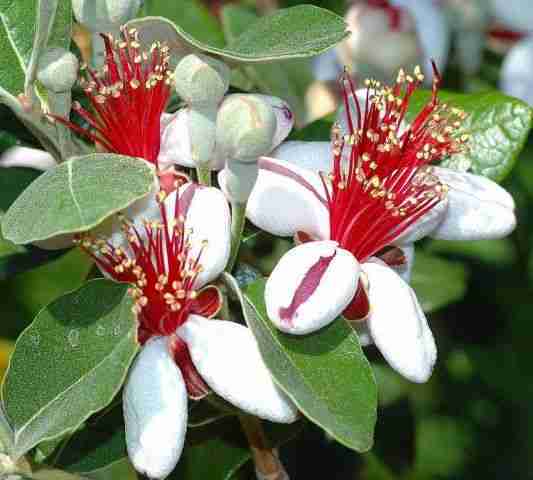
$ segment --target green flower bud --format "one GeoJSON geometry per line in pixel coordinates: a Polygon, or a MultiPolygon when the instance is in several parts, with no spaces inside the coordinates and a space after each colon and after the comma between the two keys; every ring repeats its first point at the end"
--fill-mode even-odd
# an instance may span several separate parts
{"type": "Polygon", "coordinates": [[[260,156],[267,154],[271,151],[277,127],[276,116],[271,105],[258,95],[248,94],[241,95],[231,95],[224,101],[218,113],[217,120],[217,148],[224,156],[227,161],[235,161],[247,163],[256,163],[260,156]]]}
{"type": "Polygon", "coordinates": [[[119,26],[134,18],[141,5],[141,0],[72,0],[72,6],[76,20],[93,32],[106,32],[114,30],[119,26]]]}
{"type": "Polygon", "coordinates": [[[77,79],[78,74],[79,64],[77,57],[67,50],[60,48],[52,48],[47,50],[40,56],[37,74],[37,78],[43,85],[46,89],[56,93],[70,92],[77,79]]]}
{"type": "Polygon", "coordinates": [[[222,100],[229,87],[230,71],[226,64],[214,58],[200,54],[191,54],[182,58],[176,67],[174,75],[176,92],[189,106],[217,106],[222,100]]]}

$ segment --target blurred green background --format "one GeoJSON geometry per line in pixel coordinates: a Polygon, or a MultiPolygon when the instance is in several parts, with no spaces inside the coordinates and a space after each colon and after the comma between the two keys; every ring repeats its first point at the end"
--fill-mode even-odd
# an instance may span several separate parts
{"type": "MultiPolygon", "coordinates": [[[[533,365],[531,354],[533,334],[533,258],[531,249],[533,232],[533,135],[504,185],[513,195],[517,203],[518,229],[506,240],[464,243],[427,241],[416,248],[422,263],[415,272],[415,285],[424,302],[431,307],[430,321],[439,349],[439,359],[431,381],[423,385],[414,385],[403,380],[386,365],[374,348],[366,350],[375,367],[380,389],[380,408],[374,448],[370,454],[358,455],[330,440],[317,428],[305,421],[302,434],[282,448],[281,455],[293,480],[322,478],[343,480],[368,479],[528,479],[533,477],[533,365]],[[448,262],[436,269],[442,274],[435,279],[428,254],[435,255],[448,262]],[[449,299],[455,301],[441,308],[449,299]]],[[[14,340],[43,306],[56,297],[81,285],[92,272],[92,263],[77,250],[50,254],[34,248],[11,251],[0,242],[0,369],[4,369],[14,340]]],[[[444,75],[446,89],[470,91],[495,87],[501,59],[488,51],[480,75],[474,78],[463,78],[452,63],[444,75]]],[[[207,8],[189,0],[166,6],[169,18],[188,11],[189,30],[204,38],[223,38],[220,25],[207,8]]],[[[24,169],[0,170],[0,210],[5,211],[18,194],[38,173],[24,169]]],[[[15,137],[31,145],[35,142],[14,119],[6,108],[0,107],[0,145],[2,150],[13,144],[15,137]]],[[[249,251],[261,254],[263,265],[275,259],[284,246],[283,241],[274,246],[256,241],[249,251]]],[[[342,13],[344,0],[308,2],[342,13]]],[[[237,475],[242,478],[254,478],[249,464],[237,475]]],[[[328,131],[319,131],[318,136],[328,139],[328,131]]],[[[146,0],[145,9],[153,8],[153,2],[146,0]]],[[[304,2],[288,0],[286,6],[304,2]]]]}

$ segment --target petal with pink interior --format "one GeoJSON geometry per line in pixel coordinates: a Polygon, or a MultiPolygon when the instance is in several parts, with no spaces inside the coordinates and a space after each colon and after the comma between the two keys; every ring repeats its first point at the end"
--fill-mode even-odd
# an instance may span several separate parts
{"type": "Polygon", "coordinates": [[[327,241],[315,241],[296,246],[282,257],[267,281],[265,291],[265,299],[268,315],[275,326],[284,332],[301,335],[315,331],[330,323],[340,315],[352,300],[357,289],[360,268],[358,262],[350,252],[338,247],[337,242],[327,241]]]}
{"type": "Polygon", "coordinates": [[[247,204],[247,216],[258,227],[272,234],[280,236],[293,236],[297,231],[302,231],[316,238],[329,239],[329,214],[322,183],[319,175],[308,170],[300,168],[289,163],[269,158],[263,157],[260,162],[260,169],[258,178],[247,204]]]}

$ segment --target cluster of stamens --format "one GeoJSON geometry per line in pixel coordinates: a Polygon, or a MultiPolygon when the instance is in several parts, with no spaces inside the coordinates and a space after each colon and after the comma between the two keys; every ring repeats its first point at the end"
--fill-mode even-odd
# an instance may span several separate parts
{"type": "Polygon", "coordinates": [[[65,119],[53,117],[73,130],[87,137],[110,152],[141,158],[156,164],[160,148],[160,117],[164,111],[171,94],[172,76],[169,65],[169,47],[158,42],[152,45],[149,53],[142,51],[137,30],[122,27],[120,39],[114,40],[111,35],[103,35],[106,52],[105,64],[99,72],[84,66],[85,76],[80,82],[93,110],[94,114],[83,108],[80,103],[74,102],[73,109],[90,127],[84,128],[65,119]]]}
{"type": "Polygon", "coordinates": [[[411,97],[424,78],[418,66],[411,76],[400,70],[395,87],[382,86],[379,82],[371,80],[366,82],[366,96],[363,115],[353,84],[348,75],[343,76],[344,105],[346,110],[347,132],[341,132],[340,125],[335,125],[332,132],[333,154],[333,167],[330,175],[323,178],[328,196],[327,200],[330,212],[330,237],[363,261],[393,242],[411,225],[445,198],[448,189],[435,175],[430,164],[465,149],[468,136],[459,134],[465,115],[461,110],[440,103],[437,96],[440,78],[436,70],[431,100],[407,127],[405,121],[411,97]]]}
{"type": "Polygon", "coordinates": [[[145,221],[141,229],[122,215],[122,232],[128,244],[125,248],[113,246],[109,240],[85,234],[77,240],[82,249],[93,257],[101,269],[116,281],[129,283],[133,286],[128,290],[134,301],[133,311],[139,320],[141,338],[153,335],[170,335],[186,321],[188,315],[195,310],[201,292],[196,291],[195,284],[198,276],[202,270],[200,263],[202,253],[208,243],[204,241],[198,253],[193,253],[193,231],[185,228],[185,218],[180,212],[178,199],[176,203],[174,217],[168,218],[164,202],[167,195],[161,191],[157,196],[161,214],[161,221],[145,221]]]}

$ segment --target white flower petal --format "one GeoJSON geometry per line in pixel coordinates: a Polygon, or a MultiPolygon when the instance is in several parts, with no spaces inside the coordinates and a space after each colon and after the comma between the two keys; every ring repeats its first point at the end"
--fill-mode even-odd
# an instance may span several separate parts
{"type": "Polygon", "coordinates": [[[310,170],[316,173],[323,172],[327,173],[331,171],[333,160],[333,155],[330,142],[287,141],[281,144],[277,149],[273,151],[271,156],[277,160],[283,161],[304,169],[310,170]]]}
{"type": "Polygon", "coordinates": [[[443,220],[432,234],[431,237],[448,240],[477,240],[497,238],[501,238],[509,234],[516,227],[516,219],[514,211],[514,201],[510,194],[497,184],[489,179],[483,176],[460,172],[445,168],[435,167],[435,172],[441,181],[449,186],[448,199],[449,206],[443,220]]]}
{"type": "MultiPolygon", "coordinates": [[[[160,222],[161,218],[160,207],[156,200],[156,196],[159,190],[159,185],[155,182],[152,191],[144,197],[136,201],[126,209],[122,213],[129,222],[130,220],[142,238],[146,238],[146,232],[144,226],[144,221],[155,221],[160,222]]],[[[109,237],[109,241],[114,247],[123,249],[128,252],[128,241],[122,230],[122,223],[119,217],[115,216],[112,221],[111,230],[109,237]]]]}
{"type": "Polygon", "coordinates": [[[449,208],[449,201],[448,197],[441,201],[435,206],[404,231],[394,242],[395,245],[402,246],[410,244],[432,233],[443,222],[449,208]]]}
{"type": "MultiPolygon", "coordinates": [[[[200,287],[215,279],[224,269],[229,259],[231,245],[230,241],[231,235],[231,217],[228,203],[224,195],[219,189],[196,185],[189,183],[182,186],[179,191],[181,200],[189,188],[193,188],[194,192],[185,216],[185,231],[192,231],[192,243],[191,252],[192,258],[196,258],[202,248],[200,260],[202,270],[198,276],[196,286],[200,287]]],[[[165,202],[168,212],[173,214],[175,204],[172,198],[176,195],[171,194],[165,202]]]]}
{"type": "Polygon", "coordinates": [[[329,238],[329,213],[325,203],[323,186],[318,175],[308,170],[299,168],[286,162],[264,157],[260,161],[260,169],[257,181],[249,198],[247,206],[247,216],[258,227],[272,234],[280,236],[292,236],[298,231],[303,231],[316,238],[329,238]]]}
{"type": "Polygon", "coordinates": [[[436,346],[425,316],[420,307],[413,291],[391,268],[375,263],[365,263],[361,267],[368,277],[371,312],[367,323],[374,342],[390,365],[401,374],[411,381],[421,383],[428,380],[436,360],[436,346]]]}
{"type": "Polygon", "coordinates": [[[278,423],[290,423],[296,420],[298,413],[296,407],[276,385],[262,359],[253,334],[247,327],[233,322],[218,320],[208,320],[198,315],[191,315],[177,333],[187,343],[194,365],[207,384],[219,395],[237,407],[255,416],[278,423]]]}
{"type": "Polygon", "coordinates": [[[501,90],[507,94],[519,98],[533,106],[533,37],[528,37],[515,45],[506,56],[501,69],[500,86],[501,90]]]}
{"type": "Polygon", "coordinates": [[[338,247],[335,241],[315,241],[300,245],[287,252],[280,260],[267,281],[265,291],[265,299],[268,315],[277,328],[285,332],[300,335],[316,331],[336,319],[352,300],[357,288],[360,268],[358,262],[350,252],[338,247]]]}
{"type": "Polygon", "coordinates": [[[127,448],[129,457],[137,471],[153,479],[162,479],[167,477],[177,464],[183,448],[187,423],[187,394],[181,373],[170,354],[166,338],[159,337],[148,340],[130,369],[123,393],[123,401],[127,448]]]}
{"type": "Polygon", "coordinates": [[[183,108],[170,117],[166,116],[161,118],[161,147],[158,159],[159,168],[164,169],[173,165],[178,165],[191,168],[195,167],[192,157],[191,148],[191,141],[189,131],[188,122],[190,110],[187,108],[183,108]]]}
{"type": "Polygon", "coordinates": [[[19,146],[15,146],[6,150],[0,157],[0,167],[19,167],[32,168],[45,171],[58,165],[52,155],[43,150],[19,146]]]}

